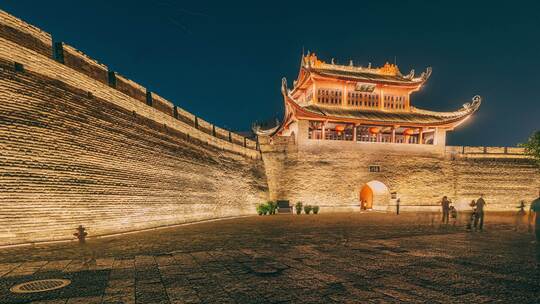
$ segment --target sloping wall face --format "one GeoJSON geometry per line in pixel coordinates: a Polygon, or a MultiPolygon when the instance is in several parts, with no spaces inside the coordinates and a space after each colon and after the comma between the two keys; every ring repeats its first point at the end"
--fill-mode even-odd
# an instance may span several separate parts
{"type": "MultiPolygon", "coordinates": [[[[271,199],[286,199],[294,203],[300,201],[306,204],[313,204],[321,206],[321,211],[351,211],[360,209],[360,192],[363,186],[372,181],[380,181],[394,194],[394,198],[374,204],[373,208],[388,211],[395,211],[395,199],[399,198],[402,210],[417,211],[426,211],[439,210],[439,203],[443,195],[448,196],[456,205],[458,209],[468,209],[468,203],[484,193],[488,204],[488,210],[499,211],[515,211],[520,200],[530,201],[537,196],[540,188],[540,171],[533,161],[525,157],[520,150],[517,154],[501,153],[476,153],[466,154],[434,150],[416,149],[411,145],[402,149],[397,145],[350,144],[337,141],[329,141],[310,147],[297,147],[263,144],[262,148],[271,199]]],[[[459,151],[467,151],[466,147],[460,147],[459,151]]]]}
{"type": "MultiPolygon", "coordinates": [[[[5,245],[41,241],[71,239],[78,225],[86,226],[91,236],[123,232],[215,218],[254,214],[256,204],[266,199],[268,190],[263,164],[253,142],[232,134],[230,142],[196,128],[193,115],[179,108],[173,110],[172,104],[155,94],[150,105],[107,84],[103,78],[105,70],[96,64],[94,70],[87,67],[77,71],[77,63],[92,64],[88,58],[70,50],[63,64],[47,56],[48,35],[0,11],[0,155],[0,245],[5,245]],[[80,56],[80,61],[72,60],[73,56],[80,56]]],[[[214,125],[217,133],[227,133],[214,125]]],[[[124,86],[130,83],[118,77],[124,86]]]]}

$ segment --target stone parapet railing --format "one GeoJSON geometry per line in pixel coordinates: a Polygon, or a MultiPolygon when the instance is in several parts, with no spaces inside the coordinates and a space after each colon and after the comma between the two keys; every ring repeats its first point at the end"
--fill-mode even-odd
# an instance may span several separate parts
{"type": "Polygon", "coordinates": [[[516,147],[500,147],[478,146],[446,146],[445,149],[446,153],[452,155],[460,157],[475,158],[528,158],[527,154],[526,156],[524,148],[516,147]]]}

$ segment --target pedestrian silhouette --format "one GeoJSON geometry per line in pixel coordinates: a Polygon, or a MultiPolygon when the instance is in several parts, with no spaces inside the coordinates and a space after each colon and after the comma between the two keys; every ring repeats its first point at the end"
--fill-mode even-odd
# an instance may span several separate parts
{"type": "Polygon", "coordinates": [[[524,223],[524,218],[526,214],[525,207],[525,201],[522,200],[517,208],[519,209],[515,216],[515,226],[514,230],[516,231],[520,231],[524,223]]]}
{"type": "Polygon", "coordinates": [[[457,219],[458,213],[457,215],[457,210],[454,206],[450,206],[450,211],[449,209],[451,220],[452,218],[452,226],[456,226],[457,219]]]}
{"type": "Polygon", "coordinates": [[[476,208],[474,222],[474,228],[476,232],[476,230],[483,231],[484,217],[484,208],[487,204],[483,198],[484,194],[481,194],[479,199],[476,202],[476,208]]]}
{"type": "Polygon", "coordinates": [[[466,229],[469,231],[471,231],[473,222],[475,220],[476,214],[476,201],[474,200],[472,200],[469,205],[471,207],[470,216],[468,217],[466,229]]]}
{"type": "Polygon", "coordinates": [[[442,223],[444,224],[448,224],[449,220],[450,202],[447,197],[448,196],[444,196],[442,199],[441,203],[442,209],[442,223]]]}
{"type": "Polygon", "coordinates": [[[529,215],[529,231],[533,230],[532,229],[532,222],[534,219],[535,223],[535,228],[536,244],[539,245],[540,243],[540,217],[538,213],[540,213],[540,190],[539,192],[539,196],[531,203],[529,215]]]}

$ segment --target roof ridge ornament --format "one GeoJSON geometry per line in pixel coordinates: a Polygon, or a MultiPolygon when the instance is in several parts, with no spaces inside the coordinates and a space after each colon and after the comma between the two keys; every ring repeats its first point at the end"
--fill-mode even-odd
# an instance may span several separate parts
{"type": "Polygon", "coordinates": [[[383,66],[376,70],[383,75],[396,76],[401,74],[397,65],[396,64],[392,64],[388,62],[386,62],[383,66]]]}
{"type": "Polygon", "coordinates": [[[432,69],[431,67],[427,67],[425,72],[422,72],[420,76],[420,79],[424,81],[428,80],[432,73],[432,69]]]}
{"type": "Polygon", "coordinates": [[[412,80],[413,79],[415,74],[415,70],[414,69],[410,69],[412,70],[406,75],[402,77],[409,80],[412,80]]]}
{"type": "Polygon", "coordinates": [[[283,95],[285,96],[288,95],[287,81],[285,77],[283,77],[282,80],[281,90],[283,95]]]}
{"type": "Polygon", "coordinates": [[[280,120],[276,118],[275,121],[275,126],[271,127],[267,129],[263,129],[263,124],[259,124],[258,122],[254,122],[252,125],[252,132],[256,134],[258,136],[271,136],[275,134],[276,132],[281,126],[280,120]]]}
{"type": "Polygon", "coordinates": [[[469,110],[467,109],[473,109],[479,107],[482,101],[482,99],[480,95],[475,95],[472,99],[472,103],[467,103],[463,104],[463,108],[469,110]]]}

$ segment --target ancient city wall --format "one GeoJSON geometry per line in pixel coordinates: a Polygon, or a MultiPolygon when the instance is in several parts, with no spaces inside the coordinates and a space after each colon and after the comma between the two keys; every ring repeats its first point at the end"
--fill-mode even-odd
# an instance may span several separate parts
{"type": "Polygon", "coordinates": [[[388,187],[388,195],[374,203],[374,208],[382,210],[395,210],[395,202],[389,193],[393,192],[400,199],[402,210],[438,210],[437,204],[443,195],[447,195],[462,209],[467,207],[467,203],[484,193],[489,204],[489,210],[514,210],[520,199],[530,202],[537,194],[540,187],[540,170],[532,160],[523,155],[523,150],[518,148],[480,147],[446,147],[446,151],[413,145],[356,143],[351,142],[325,141],[309,146],[299,146],[274,140],[272,144],[262,139],[263,157],[272,199],[287,199],[294,203],[301,201],[307,204],[321,205],[321,211],[359,210],[359,196],[361,188],[371,181],[380,181],[388,187]],[[381,172],[370,172],[369,165],[379,166],[381,172]]]}
{"type": "Polygon", "coordinates": [[[256,142],[210,124],[91,59],[69,45],[53,42],[49,35],[0,10],[0,245],[70,238],[78,224],[88,227],[90,235],[102,235],[214,218],[253,214],[254,206],[267,198],[267,183],[256,142]]]}

